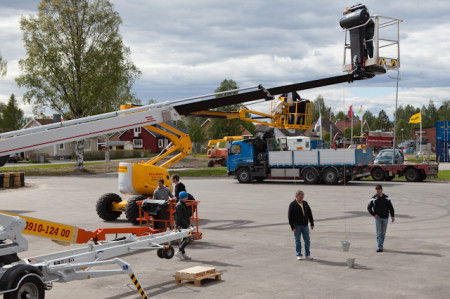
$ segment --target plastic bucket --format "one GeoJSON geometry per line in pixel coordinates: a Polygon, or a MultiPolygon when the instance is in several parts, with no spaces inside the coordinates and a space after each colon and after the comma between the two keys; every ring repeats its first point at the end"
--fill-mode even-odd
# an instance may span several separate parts
{"type": "Polygon", "coordinates": [[[347,258],[347,260],[346,260],[348,268],[354,268],[355,262],[355,258],[347,258]]]}
{"type": "Polygon", "coordinates": [[[342,249],[345,252],[349,251],[350,246],[351,242],[347,240],[343,241],[341,241],[342,249]]]}

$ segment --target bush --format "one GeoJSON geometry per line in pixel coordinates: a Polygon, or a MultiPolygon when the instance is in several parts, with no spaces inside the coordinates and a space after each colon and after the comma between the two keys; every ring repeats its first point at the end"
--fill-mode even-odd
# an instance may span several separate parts
{"type": "MultiPolygon", "coordinates": [[[[147,150],[111,150],[109,151],[110,155],[110,159],[132,158],[141,158],[145,157],[150,156],[151,152],[147,150]]],[[[105,158],[105,151],[85,151],[84,154],[84,161],[104,160],[105,158]]]]}

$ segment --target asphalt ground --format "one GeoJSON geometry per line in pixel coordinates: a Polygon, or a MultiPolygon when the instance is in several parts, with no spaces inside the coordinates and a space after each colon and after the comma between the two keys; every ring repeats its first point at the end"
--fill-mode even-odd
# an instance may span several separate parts
{"type": "MultiPolygon", "coordinates": [[[[144,251],[121,257],[131,265],[137,278],[150,297],[157,298],[425,298],[448,298],[450,291],[450,184],[442,182],[383,182],[384,192],[391,197],[396,211],[396,222],[388,226],[384,253],[376,253],[376,245],[374,221],[365,208],[374,191],[375,182],[367,181],[351,182],[346,186],[307,185],[302,182],[278,181],[242,185],[230,178],[212,178],[182,179],[189,191],[199,201],[199,215],[202,219],[200,229],[203,233],[203,240],[194,242],[187,247],[187,252],[193,259],[189,261],[159,259],[154,251],[144,251]],[[287,209],[297,189],[303,190],[314,214],[315,228],[311,233],[311,249],[312,261],[296,261],[293,235],[287,222],[287,209]],[[174,285],[175,272],[192,266],[212,266],[222,273],[222,281],[204,281],[201,287],[174,285]],[[351,241],[350,251],[344,252],[340,246],[343,240],[351,241]],[[348,268],[346,258],[355,258],[355,268],[348,268]]],[[[95,202],[102,193],[117,192],[117,175],[100,175],[95,176],[51,177],[26,177],[27,187],[0,191],[1,210],[73,225],[89,230],[105,227],[121,227],[129,225],[123,216],[115,222],[103,222],[95,213],[95,202]]],[[[102,278],[54,284],[53,290],[46,292],[46,298],[141,298],[130,279],[125,274],[102,278]]],[[[27,235],[30,250],[18,255],[23,258],[70,249],[47,240],[27,235]]]]}

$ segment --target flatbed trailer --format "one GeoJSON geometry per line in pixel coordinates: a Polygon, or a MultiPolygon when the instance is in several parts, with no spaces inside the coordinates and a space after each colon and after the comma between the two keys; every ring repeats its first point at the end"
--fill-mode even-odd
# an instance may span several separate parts
{"type": "Polygon", "coordinates": [[[18,258],[17,253],[28,250],[28,242],[21,234],[28,227],[27,219],[0,213],[0,272],[0,293],[5,299],[12,298],[45,298],[45,290],[51,290],[53,282],[66,282],[120,274],[127,274],[134,283],[142,298],[147,298],[146,293],[139,283],[129,264],[117,257],[143,250],[157,250],[157,257],[169,259],[174,256],[174,249],[170,244],[174,241],[190,236],[196,228],[182,229],[176,229],[154,234],[148,233],[139,237],[133,234],[129,234],[121,239],[110,241],[102,241],[79,248],[22,259],[18,258]],[[106,265],[116,265],[118,268],[107,270],[97,268],[106,265]]]}
{"type": "Polygon", "coordinates": [[[439,164],[435,163],[407,163],[403,164],[375,164],[368,167],[368,171],[371,175],[374,181],[391,181],[396,175],[400,177],[404,176],[408,182],[417,182],[425,180],[427,178],[437,178],[438,172],[439,164]]]}

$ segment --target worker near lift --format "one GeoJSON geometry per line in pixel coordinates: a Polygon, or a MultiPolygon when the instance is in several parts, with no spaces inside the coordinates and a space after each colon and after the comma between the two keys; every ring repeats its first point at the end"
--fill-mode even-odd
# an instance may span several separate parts
{"type": "Polygon", "coordinates": [[[383,245],[385,238],[388,222],[389,213],[393,223],[395,221],[394,210],[392,203],[389,197],[383,193],[383,189],[381,185],[375,185],[376,193],[371,199],[369,203],[367,208],[370,214],[374,217],[376,229],[376,238],[378,247],[377,252],[383,252],[383,245]]]}
{"type": "MultiPolygon", "coordinates": [[[[366,25],[364,29],[364,36],[365,52],[364,54],[365,58],[372,58],[373,56],[374,49],[373,45],[374,27],[375,27],[372,19],[371,17],[369,21],[366,25]]],[[[346,7],[343,12],[343,16],[350,13],[357,9],[364,9],[368,10],[366,6],[361,4],[358,4],[351,7],[346,7]]]]}
{"type": "MultiPolygon", "coordinates": [[[[178,229],[186,229],[190,227],[190,217],[188,212],[188,208],[185,203],[188,201],[188,193],[185,191],[181,191],[179,195],[179,200],[176,206],[176,212],[175,219],[176,225],[178,229]]],[[[190,237],[188,236],[183,239],[178,250],[175,254],[179,259],[184,260],[190,260],[191,258],[186,254],[185,250],[186,246],[190,243],[190,237]]]]}
{"type": "Polygon", "coordinates": [[[173,175],[172,176],[172,182],[175,186],[174,189],[175,196],[179,201],[179,196],[180,192],[185,191],[186,191],[185,185],[181,182],[180,183],[180,179],[179,175],[175,174],[173,175]]]}
{"type": "Polygon", "coordinates": [[[308,203],[303,200],[304,196],[304,191],[298,190],[295,195],[295,200],[290,203],[288,211],[288,216],[289,222],[291,229],[294,233],[295,244],[296,248],[297,260],[311,260],[310,251],[310,235],[308,225],[308,220],[312,231],[314,228],[314,221],[311,209],[308,203]],[[302,250],[301,241],[302,234],[305,245],[305,258],[302,254],[302,250]]]}
{"type": "Polygon", "coordinates": [[[158,200],[162,200],[167,201],[171,199],[176,199],[168,187],[164,185],[164,180],[162,179],[158,179],[158,186],[154,191],[152,199],[158,200]]]}

